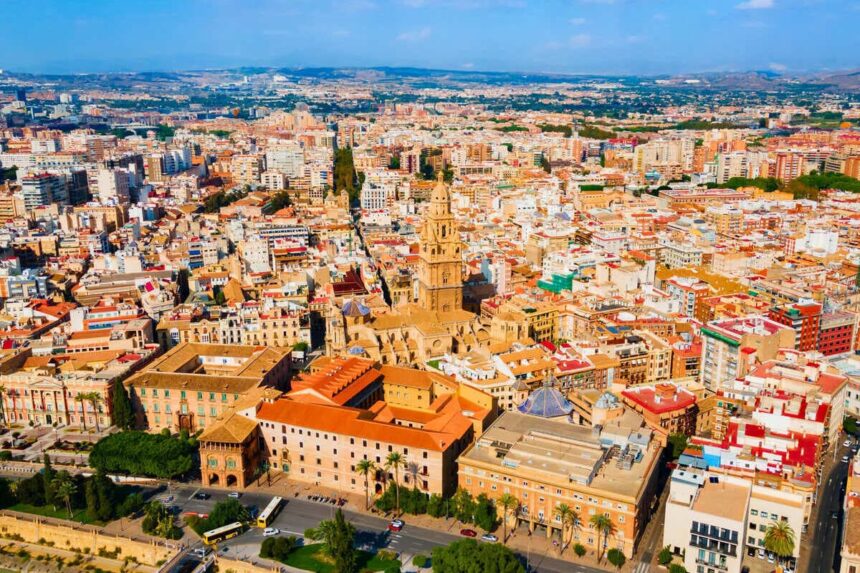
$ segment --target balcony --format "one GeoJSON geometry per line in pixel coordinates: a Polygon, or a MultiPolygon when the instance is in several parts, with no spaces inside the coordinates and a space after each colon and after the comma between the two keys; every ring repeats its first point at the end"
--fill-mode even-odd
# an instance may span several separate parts
{"type": "Polygon", "coordinates": [[[711,562],[707,560],[701,559],[696,558],[695,560],[696,564],[705,566],[706,567],[726,571],[729,569],[726,563],[717,563],[711,562]]]}

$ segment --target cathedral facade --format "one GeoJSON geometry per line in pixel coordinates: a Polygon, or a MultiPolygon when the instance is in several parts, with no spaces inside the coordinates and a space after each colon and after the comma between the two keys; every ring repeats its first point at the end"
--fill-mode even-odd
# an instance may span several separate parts
{"type": "Polygon", "coordinates": [[[462,244],[451,206],[450,190],[440,178],[434,188],[420,235],[419,258],[417,274],[417,301],[400,306],[396,309],[365,306],[363,301],[355,299],[344,300],[341,306],[333,302],[328,313],[326,328],[326,350],[328,355],[349,355],[364,356],[385,364],[411,365],[449,354],[460,354],[488,344],[490,330],[481,323],[476,315],[463,309],[463,261],[462,244]]]}

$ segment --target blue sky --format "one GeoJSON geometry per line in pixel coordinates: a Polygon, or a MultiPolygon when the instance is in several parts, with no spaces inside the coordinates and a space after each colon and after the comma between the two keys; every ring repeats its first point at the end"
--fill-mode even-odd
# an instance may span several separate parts
{"type": "Polygon", "coordinates": [[[21,71],[70,72],[183,69],[245,65],[305,66],[412,66],[454,69],[582,73],[661,73],[758,70],[795,71],[860,68],[860,0],[0,0],[0,10],[4,15],[0,46],[0,68],[21,71]]]}

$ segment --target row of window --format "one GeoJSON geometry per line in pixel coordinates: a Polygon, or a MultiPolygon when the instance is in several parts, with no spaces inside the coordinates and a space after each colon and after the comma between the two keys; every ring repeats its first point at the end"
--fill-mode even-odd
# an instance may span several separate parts
{"type": "MultiPolygon", "coordinates": [[[[298,429],[291,427],[289,433],[321,439],[327,441],[338,442],[338,436],[335,434],[330,435],[328,433],[309,430],[298,429]]],[[[285,434],[287,433],[285,425],[281,425],[282,444],[287,444],[288,442],[285,434]]],[[[263,427],[271,429],[276,429],[277,424],[269,422],[262,422],[263,427]]],[[[356,438],[350,436],[349,441],[349,445],[356,445],[356,438]]],[[[368,448],[368,440],[361,440],[361,447],[368,448]]],[[[388,443],[387,452],[394,452],[394,446],[388,443]]],[[[375,449],[380,450],[383,445],[379,442],[375,442],[375,449]]],[[[408,448],[403,448],[402,453],[404,456],[408,456],[409,452],[408,448]]],[[[422,455],[423,459],[428,459],[428,452],[423,450],[422,455]]],[[[271,439],[272,444],[276,442],[276,436],[272,435],[271,439]]],[[[304,442],[300,440],[299,445],[300,449],[304,447],[304,442]]],[[[315,450],[321,451],[318,444],[315,450]]],[[[335,455],[337,450],[334,450],[335,455]]]]}
{"type": "MultiPolygon", "coordinates": [[[[150,395],[154,398],[159,397],[159,390],[156,388],[152,388],[150,395]]],[[[142,398],[147,396],[147,388],[139,388],[139,394],[142,398]]],[[[216,392],[209,392],[208,397],[209,401],[213,401],[216,400],[216,392]]],[[[228,393],[221,393],[220,398],[222,402],[226,402],[228,399],[228,393]]],[[[204,400],[204,392],[198,390],[197,395],[197,400],[204,400]]],[[[180,390],[180,399],[187,399],[187,394],[185,390],[180,390]]],[[[169,388],[163,391],[163,397],[168,398],[171,396],[169,388]]],[[[233,394],[233,399],[238,400],[238,394],[233,394]]]]}

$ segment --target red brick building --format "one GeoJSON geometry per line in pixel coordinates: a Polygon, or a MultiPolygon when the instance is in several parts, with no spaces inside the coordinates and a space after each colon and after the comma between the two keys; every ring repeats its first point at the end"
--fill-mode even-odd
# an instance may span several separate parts
{"type": "Polygon", "coordinates": [[[775,322],[792,328],[795,332],[795,349],[802,351],[812,351],[818,349],[818,340],[822,311],[822,305],[819,303],[811,302],[801,302],[772,308],[769,313],[769,318],[775,322]]]}
{"type": "Polygon", "coordinates": [[[834,312],[821,315],[820,328],[818,339],[818,351],[827,356],[838,354],[851,352],[854,348],[854,336],[856,321],[856,314],[845,312],[834,312]]]}

